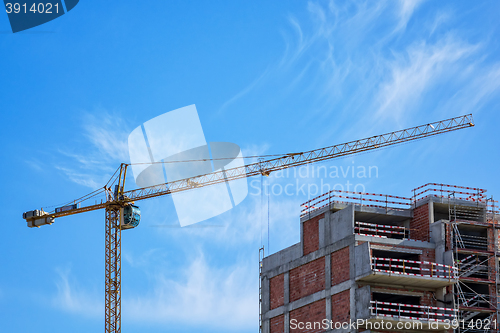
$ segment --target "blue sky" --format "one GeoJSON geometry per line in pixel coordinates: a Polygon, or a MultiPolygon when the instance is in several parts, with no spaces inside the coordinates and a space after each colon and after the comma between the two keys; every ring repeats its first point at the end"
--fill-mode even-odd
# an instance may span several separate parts
{"type": "MultiPolygon", "coordinates": [[[[391,148],[323,163],[327,168],[377,167],[371,177],[281,177],[274,175],[265,180],[269,184],[354,184],[364,191],[409,196],[413,188],[431,182],[487,188],[489,196],[498,194],[500,81],[499,1],[309,1],[161,1],[106,3],[87,0],[59,19],[24,32],[11,34],[6,13],[0,20],[2,130],[2,202],[6,205],[0,248],[0,318],[4,332],[86,332],[104,329],[104,213],[100,211],[57,219],[55,225],[29,230],[20,215],[25,211],[56,205],[102,187],[121,162],[128,162],[127,137],[135,127],[162,113],[196,103],[206,140],[233,142],[241,146],[246,156],[307,150],[472,112],[476,127],[391,148]]],[[[141,202],[142,220],[140,227],[123,233],[122,326],[126,332],[256,332],[258,328],[258,248],[269,239],[269,252],[275,252],[299,241],[299,211],[308,194],[259,196],[260,178],[249,179],[249,196],[237,207],[206,222],[214,228],[179,228],[171,198],[152,199],[141,202]]]]}

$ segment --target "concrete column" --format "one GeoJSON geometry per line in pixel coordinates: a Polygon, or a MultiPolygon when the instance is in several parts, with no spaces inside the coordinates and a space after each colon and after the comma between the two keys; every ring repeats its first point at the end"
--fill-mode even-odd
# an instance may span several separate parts
{"type": "Polygon", "coordinates": [[[332,316],[331,297],[331,254],[329,254],[325,256],[325,287],[326,291],[325,292],[326,314],[326,318],[330,321],[332,320],[332,316]]]}
{"type": "Polygon", "coordinates": [[[354,282],[351,286],[350,291],[350,320],[354,321],[357,319],[356,316],[356,285],[354,282]]]}
{"type": "Polygon", "coordinates": [[[287,310],[284,314],[284,333],[290,333],[290,324],[289,326],[290,318],[289,313],[287,310]]]}
{"type": "Polygon", "coordinates": [[[304,249],[303,251],[304,244],[303,227],[303,222],[299,222],[300,226],[300,256],[298,257],[302,257],[304,254],[304,249]]]}
{"type": "Polygon", "coordinates": [[[288,271],[284,273],[284,305],[290,304],[289,303],[289,271],[288,271]]]}
{"type": "Polygon", "coordinates": [[[325,257],[325,288],[326,290],[330,290],[331,286],[331,254],[327,254],[325,257]]]}
{"type": "Polygon", "coordinates": [[[429,222],[430,224],[434,223],[434,216],[433,201],[431,196],[429,199],[428,205],[429,213],[428,212],[429,218],[429,222]]]}
{"type": "Polygon", "coordinates": [[[262,331],[264,333],[270,333],[270,320],[265,320],[264,322],[263,320],[262,331]]]}
{"type": "Polygon", "coordinates": [[[325,246],[327,246],[331,244],[331,221],[330,223],[331,211],[329,210],[325,212],[325,214],[324,221],[325,219],[324,242],[325,246]]]}
{"type": "Polygon", "coordinates": [[[354,244],[350,244],[352,245],[349,245],[349,258],[350,280],[354,282],[356,275],[356,263],[355,248],[354,244]]]}
{"type": "MultiPolygon", "coordinates": [[[[445,294],[446,288],[442,287],[444,288],[438,288],[435,293],[436,297],[437,300],[447,301],[445,299],[445,294]]],[[[437,302],[436,301],[437,307],[446,307],[446,304],[445,304],[441,302],[437,301],[437,302]]]]}
{"type": "Polygon", "coordinates": [[[262,300],[262,314],[264,314],[270,310],[270,282],[267,276],[263,276],[262,279],[262,286],[261,284],[262,290],[262,295],[267,295],[267,297],[263,297],[262,300]]]}
{"type": "Polygon", "coordinates": [[[325,224],[326,226],[325,218],[321,219],[320,219],[318,224],[319,242],[319,249],[323,248],[326,246],[325,237],[325,224]]]}
{"type": "Polygon", "coordinates": [[[289,311],[289,301],[290,297],[289,286],[289,271],[288,271],[284,273],[284,333],[289,333],[290,331],[289,324],[290,320],[289,311]]]}

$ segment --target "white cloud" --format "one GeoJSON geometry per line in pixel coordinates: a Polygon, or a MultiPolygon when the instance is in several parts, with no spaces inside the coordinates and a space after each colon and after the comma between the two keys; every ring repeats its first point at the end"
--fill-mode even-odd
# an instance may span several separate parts
{"type": "Polygon", "coordinates": [[[202,254],[183,269],[180,280],[171,280],[164,274],[156,274],[154,291],[147,295],[141,295],[134,297],[124,296],[123,314],[129,319],[138,322],[166,324],[178,324],[201,327],[216,328],[229,331],[240,328],[255,326],[258,321],[258,292],[257,294],[258,272],[252,264],[243,262],[236,266],[221,268],[210,267],[202,254]]]}
{"type": "Polygon", "coordinates": [[[80,185],[94,189],[104,186],[119,164],[129,162],[127,139],[130,132],[129,127],[125,120],[118,113],[111,113],[105,110],[99,109],[92,113],[82,113],[82,135],[86,140],[83,142],[71,142],[71,148],[68,146],[58,148],[58,152],[68,158],[58,162],[56,168],[61,171],[72,181],[80,185]]]}
{"type": "Polygon", "coordinates": [[[223,104],[220,108],[218,112],[220,114],[224,112],[229,106],[247,94],[253,89],[263,80],[264,80],[270,69],[266,69],[262,74],[247,86],[237,93],[223,104]]]}
{"type": "Polygon", "coordinates": [[[399,4],[399,14],[398,12],[399,19],[398,26],[397,24],[396,30],[402,30],[406,29],[406,27],[413,14],[418,7],[422,3],[426,0],[398,0],[399,4]]]}
{"type": "Polygon", "coordinates": [[[375,117],[384,119],[390,117],[397,121],[412,111],[418,110],[419,102],[426,91],[454,74],[460,74],[461,67],[456,64],[467,58],[477,50],[478,46],[465,43],[451,36],[430,45],[424,42],[419,42],[412,45],[406,50],[400,53],[395,53],[395,60],[387,64],[390,74],[389,79],[381,84],[377,96],[378,109],[375,117]]]}
{"type": "Polygon", "coordinates": [[[87,113],[84,119],[83,127],[85,131],[85,135],[95,148],[97,148],[101,153],[100,157],[106,160],[120,161],[125,162],[129,160],[128,151],[127,138],[130,133],[129,126],[123,118],[118,113],[110,113],[105,110],[98,110],[97,114],[93,114],[87,113]]]}
{"type": "Polygon", "coordinates": [[[96,189],[101,187],[105,184],[106,180],[102,178],[100,182],[99,182],[94,179],[96,175],[92,173],[84,173],[78,172],[72,169],[58,166],[55,166],[55,168],[65,173],[65,174],[71,181],[75,183],[92,189],[96,189]]]}
{"type": "Polygon", "coordinates": [[[102,295],[95,292],[91,292],[86,288],[80,287],[76,282],[71,280],[71,268],[57,268],[56,270],[58,277],[56,282],[57,290],[57,294],[52,299],[53,306],[67,312],[78,314],[85,317],[99,318],[103,316],[104,310],[104,305],[102,301],[102,295]]]}
{"type": "Polygon", "coordinates": [[[498,98],[498,94],[500,91],[500,65],[499,63],[488,66],[480,66],[480,64],[475,64],[471,65],[470,71],[465,73],[468,82],[461,87],[453,96],[441,103],[439,109],[444,112],[447,110],[460,110],[461,113],[472,113],[481,111],[486,104],[496,98],[498,98]]]}
{"type": "Polygon", "coordinates": [[[429,25],[429,27],[430,35],[434,34],[439,28],[450,20],[452,16],[453,15],[449,12],[442,11],[437,13],[434,19],[429,25]]]}

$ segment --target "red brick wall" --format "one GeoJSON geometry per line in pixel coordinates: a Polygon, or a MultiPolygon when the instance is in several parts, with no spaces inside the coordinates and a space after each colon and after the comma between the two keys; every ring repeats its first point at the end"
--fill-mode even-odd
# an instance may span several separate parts
{"type": "Polygon", "coordinates": [[[420,260],[423,261],[428,261],[435,262],[435,250],[433,249],[422,249],[422,253],[420,256],[420,260]]]}
{"type": "Polygon", "coordinates": [[[446,251],[451,250],[453,245],[452,242],[452,228],[450,224],[448,222],[446,225],[445,223],[446,241],[446,246],[445,244],[446,251]]]}
{"type": "Polygon", "coordinates": [[[295,319],[299,322],[317,322],[319,323],[318,327],[310,329],[292,329],[290,326],[290,332],[295,333],[318,333],[326,331],[320,327],[322,327],[321,323],[326,317],[326,307],[325,300],[323,299],[302,307],[301,307],[290,312],[290,321],[295,319]]]}
{"type": "Polygon", "coordinates": [[[284,333],[284,315],[280,315],[270,319],[270,333],[284,333]]]}
{"type": "Polygon", "coordinates": [[[497,245],[497,250],[499,250],[500,252],[500,232],[498,232],[497,245]]]}
{"type": "Polygon", "coordinates": [[[315,251],[319,249],[319,220],[324,218],[324,214],[321,214],[303,223],[303,254],[305,255],[315,251]]]}
{"type": "Polygon", "coordinates": [[[350,276],[349,253],[349,246],[342,249],[332,253],[331,256],[331,284],[332,286],[345,281],[349,280],[350,276]]]}
{"type": "Polygon", "coordinates": [[[341,323],[349,321],[350,317],[350,291],[349,289],[342,292],[336,294],[331,297],[332,319],[333,323],[339,322],[341,323]]]}
{"type": "Polygon", "coordinates": [[[495,281],[496,279],[496,273],[495,258],[496,257],[492,256],[488,259],[489,276],[489,280],[495,281]]]}
{"type": "Polygon", "coordinates": [[[270,298],[270,309],[274,309],[284,304],[284,274],[280,274],[280,275],[274,277],[270,279],[270,292],[269,290],[270,298]]]}
{"type": "Polygon", "coordinates": [[[290,295],[289,300],[292,302],[306,296],[322,290],[325,288],[325,257],[320,258],[308,263],[291,270],[289,274],[289,285],[290,295]]]}
{"type": "Polygon", "coordinates": [[[488,245],[487,250],[493,252],[495,251],[494,231],[493,228],[488,228],[487,231],[487,235],[488,245]]]}
{"type": "Polygon", "coordinates": [[[428,204],[426,204],[413,209],[413,217],[410,223],[410,238],[416,240],[429,241],[429,211],[428,204]]]}

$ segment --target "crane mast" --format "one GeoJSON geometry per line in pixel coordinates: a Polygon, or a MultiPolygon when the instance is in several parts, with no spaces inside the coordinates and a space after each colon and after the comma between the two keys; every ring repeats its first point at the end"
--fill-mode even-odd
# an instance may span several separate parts
{"type": "Polygon", "coordinates": [[[105,210],[105,217],[106,221],[105,232],[105,306],[105,333],[111,332],[116,333],[121,332],[121,229],[119,221],[120,217],[120,205],[109,205],[105,210]]]}
{"type": "MultiPolygon", "coordinates": [[[[104,186],[103,191],[106,195],[106,201],[82,207],[78,206],[91,196],[78,200],[73,201],[71,205],[63,207],[49,213],[42,210],[36,210],[23,213],[23,217],[27,222],[29,227],[40,227],[41,225],[52,224],[56,218],[102,209],[105,209],[105,333],[121,333],[121,230],[136,227],[139,220],[129,224],[124,224],[124,210],[134,207],[138,210],[133,204],[137,201],[170,194],[228,181],[260,175],[267,176],[273,172],[284,169],[327,160],[377,149],[474,126],[472,114],[462,116],[456,117],[367,138],[327,147],[303,152],[285,154],[279,157],[207,174],[157,185],[124,191],[128,164],[122,163],[119,169],[118,182],[113,193],[110,187],[104,186]]],[[[131,212],[128,217],[134,218],[131,212]]]]}

